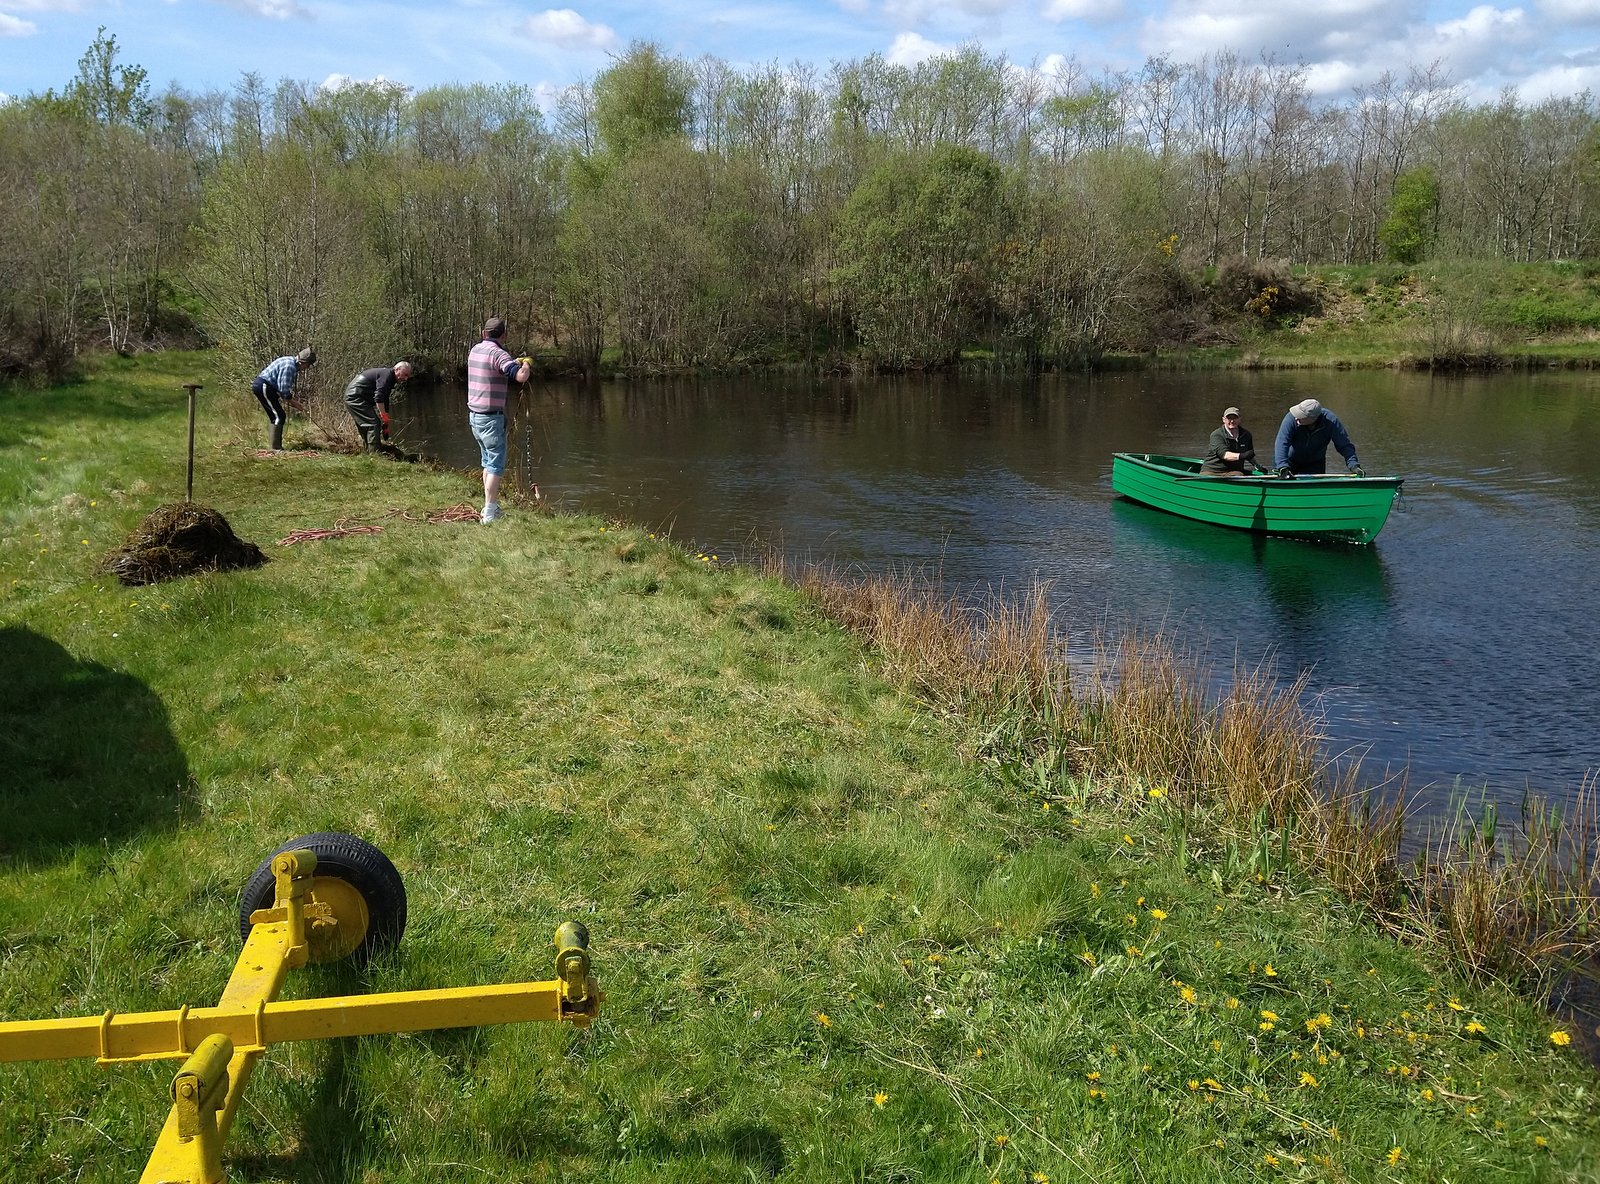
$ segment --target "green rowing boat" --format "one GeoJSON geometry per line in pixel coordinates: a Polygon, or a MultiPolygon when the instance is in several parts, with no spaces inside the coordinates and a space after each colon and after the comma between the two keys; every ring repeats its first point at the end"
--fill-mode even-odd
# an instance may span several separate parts
{"type": "Polygon", "coordinates": [[[1266,474],[1217,476],[1201,473],[1201,459],[1147,454],[1114,453],[1112,488],[1123,496],[1184,517],[1228,527],[1302,539],[1369,544],[1381,530],[1400,491],[1404,478],[1311,474],[1288,479],[1266,474]]]}

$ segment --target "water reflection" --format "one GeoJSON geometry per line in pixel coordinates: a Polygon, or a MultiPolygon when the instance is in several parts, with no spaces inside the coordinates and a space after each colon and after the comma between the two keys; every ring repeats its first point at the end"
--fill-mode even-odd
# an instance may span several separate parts
{"type": "Polygon", "coordinates": [[[1392,595],[1382,551],[1374,547],[1316,543],[1224,528],[1184,518],[1120,497],[1111,505],[1116,549],[1140,561],[1159,549],[1187,552],[1196,562],[1252,574],[1289,631],[1308,623],[1350,619],[1354,613],[1374,628],[1383,621],[1392,595]]]}

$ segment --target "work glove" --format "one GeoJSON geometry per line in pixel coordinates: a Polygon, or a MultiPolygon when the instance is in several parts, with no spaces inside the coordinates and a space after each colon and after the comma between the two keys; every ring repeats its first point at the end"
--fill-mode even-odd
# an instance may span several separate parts
{"type": "Polygon", "coordinates": [[[1295,475],[1291,468],[1287,465],[1279,467],[1276,471],[1276,475],[1281,478],[1286,479],[1293,479],[1295,475]]]}
{"type": "Polygon", "coordinates": [[[1355,477],[1362,478],[1366,476],[1363,468],[1359,464],[1354,466],[1350,470],[1350,474],[1355,477]]]}
{"type": "Polygon", "coordinates": [[[391,431],[391,420],[387,409],[379,408],[378,413],[380,420],[382,437],[386,440],[390,439],[391,431]]]}

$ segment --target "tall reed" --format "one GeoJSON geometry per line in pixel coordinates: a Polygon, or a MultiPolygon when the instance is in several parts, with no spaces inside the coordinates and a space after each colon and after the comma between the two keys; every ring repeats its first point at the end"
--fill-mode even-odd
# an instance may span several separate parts
{"type": "Polygon", "coordinates": [[[1477,813],[1464,809],[1429,827],[1414,858],[1401,854],[1408,818],[1405,776],[1370,785],[1358,759],[1329,760],[1318,719],[1305,708],[1305,677],[1280,685],[1269,668],[1235,670],[1225,692],[1211,691],[1204,666],[1163,635],[1096,641],[1076,663],[1068,661],[1067,637],[1050,615],[1046,586],[974,606],[953,603],[928,577],[851,575],[826,565],[796,566],[769,555],[768,570],[810,592],[826,613],[873,644],[891,676],[977,724],[985,752],[1019,785],[1077,803],[1094,797],[1125,809],[1147,804],[1154,794],[1191,823],[1255,843],[1277,835],[1286,856],[1320,876],[1396,932],[1433,934],[1470,970],[1548,987],[1555,976],[1600,970],[1600,786],[1588,779],[1565,810],[1531,794],[1510,824],[1488,804],[1477,813]]]}

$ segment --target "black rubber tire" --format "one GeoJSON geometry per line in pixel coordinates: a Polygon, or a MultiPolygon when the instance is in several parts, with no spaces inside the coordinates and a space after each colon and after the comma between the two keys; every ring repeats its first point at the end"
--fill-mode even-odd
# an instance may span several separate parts
{"type": "Polygon", "coordinates": [[[368,926],[365,938],[349,958],[360,965],[397,945],[403,933],[407,915],[406,894],[401,876],[387,856],[370,842],[350,834],[323,832],[298,837],[281,845],[253,871],[240,897],[240,935],[247,940],[251,927],[250,916],[257,910],[272,907],[275,897],[275,879],[272,866],[274,856],[288,850],[309,849],[317,857],[316,877],[333,877],[347,882],[360,894],[368,911],[368,926]]]}

